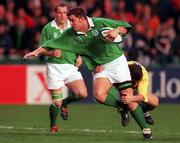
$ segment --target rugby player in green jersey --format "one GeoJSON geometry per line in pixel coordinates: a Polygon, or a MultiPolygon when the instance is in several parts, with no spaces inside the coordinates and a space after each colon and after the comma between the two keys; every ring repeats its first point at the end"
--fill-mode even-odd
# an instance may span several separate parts
{"type": "MultiPolygon", "coordinates": [[[[57,132],[58,130],[57,121],[56,121],[60,110],[61,111],[61,115],[65,120],[67,117],[67,110],[65,109],[61,106],[63,98],[66,102],[66,100],[76,101],[84,98],[87,97],[87,90],[83,79],[81,73],[77,70],[79,69],[75,65],[80,63],[76,63],[76,59],[78,59],[76,55],[76,54],[65,51],[55,50],[54,51],[50,51],[44,54],[47,56],[46,73],[47,80],[48,84],[48,88],[50,91],[52,98],[52,103],[49,108],[50,124],[51,132],[57,132]],[[65,84],[76,96],[70,95],[66,98],[63,94],[63,88],[65,84]],[[52,54],[57,55],[62,55],[59,57],[55,57],[51,56],[52,54]]],[[[43,31],[42,29],[41,36],[40,45],[42,45],[49,40],[58,38],[63,32],[65,30],[70,27],[71,27],[69,20],[67,18],[68,7],[66,3],[60,3],[55,7],[54,12],[55,19],[44,26],[43,31]]]]}
{"type": "MultiPolygon", "coordinates": [[[[59,38],[47,42],[39,48],[32,52],[25,55],[24,58],[28,58],[32,56],[37,57],[41,53],[47,52],[49,50],[55,49],[59,48],[59,49],[90,57],[95,64],[104,66],[104,71],[94,74],[93,89],[94,96],[96,100],[104,104],[110,104],[107,102],[111,102],[111,97],[107,95],[109,90],[113,85],[117,88],[119,92],[121,97],[124,96],[133,96],[133,92],[131,82],[131,78],[129,70],[127,61],[121,48],[119,48],[119,45],[112,42],[106,43],[101,37],[100,30],[104,27],[112,27],[113,29],[108,32],[106,38],[112,41],[116,38],[118,34],[126,35],[131,29],[131,25],[125,22],[119,21],[103,18],[94,18],[96,17],[91,18],[87,17],[85,11],[81,8],[75,8],[70,10],[68,14],[68,18],[70,21],[72,28],[67,29],[59,38]]],[[[144,117],[142,110],[139,105],[135,102],[128,102],[127,106],[135,120],[142,130],[144,139],[152,139],[151,130],[146,123],[144,117]]]]}

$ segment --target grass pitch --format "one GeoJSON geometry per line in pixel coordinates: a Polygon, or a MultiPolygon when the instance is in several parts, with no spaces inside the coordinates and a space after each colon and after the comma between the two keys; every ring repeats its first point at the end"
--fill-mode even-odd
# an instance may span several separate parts
{"type": "Polygon", "coordinates": [[[180,105],[176,104],[162,104],[155,110],[151,113],[155,120],[155,125],[151,126],[154,138],[154,140],[150,141],[144,141],[140,129],[136,124],[132,117],[129,126],[125,128],[121,126],[120,121],[120,117],[115,109],[98,104],[71,104],[69,107],[69,117],[68,121],[63,121],[59,116],[58,124],[60,127],[60,131],[56,133],[49,133],[49,127],[48,106],[28,106],[6,105],[0,105],[0,143],[142,143],[146,142],[163,143],[180,143],[180,105]]]}

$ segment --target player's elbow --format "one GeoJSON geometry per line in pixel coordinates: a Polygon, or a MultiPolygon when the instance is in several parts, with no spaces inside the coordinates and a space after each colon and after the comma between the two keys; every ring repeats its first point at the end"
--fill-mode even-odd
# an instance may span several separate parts
{"type": "Polygon", "coordinates": [[[155,107],[159,106],[159,99],[157,97],[155,100],[155,104],[154,105],[155,107]]]}

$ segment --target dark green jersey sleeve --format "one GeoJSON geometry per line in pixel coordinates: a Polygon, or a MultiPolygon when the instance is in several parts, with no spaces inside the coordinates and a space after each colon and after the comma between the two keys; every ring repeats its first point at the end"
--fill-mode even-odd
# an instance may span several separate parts
{"type": "Polygon", "coordinates": [[[73,31],[71,27],[70,29],[66,30],[61,36],[56,39],[50,40],[43,44],[42,47],[49,50],[58,49],[64,50],[70,52],[78,54],[90,55],[90,53],[88,49],[88,43],[84,42],[81,43],[81,41],[74,31],[73,31]]]}
{"type": "Polygon", "coordinates": [[[50,24],[49,22],[42,30],[41,33],[41,38],[40,39],[39,46],[42,46],[45,42],[51,40],[49,39],[53,39],[54,38],[50,37],[51,33],[49,31],[48,33],[48,28],[50,24]]]}
{"type": "Polygon", "coordinates": [[[128,33],[131,31],[132,27],[130,24],[124,21],[110,19],[104,18],[97,18],[93,17],[92,19],[96,26],[100,29],[104,27],[109,27],[116,28],[120,26],[125,27],[128,31],[128,33]]]}
{"type": "Polygon", "coordinates": [[[93,60],[91,60],[93,59],[86,56],[81,56],[84,64],[86,65],[89,71],[93,71],[96,67],[97,66],[93,60]]]}

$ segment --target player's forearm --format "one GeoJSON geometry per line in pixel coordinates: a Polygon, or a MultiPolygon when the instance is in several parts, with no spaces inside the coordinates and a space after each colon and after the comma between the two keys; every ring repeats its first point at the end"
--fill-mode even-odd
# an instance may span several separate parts
{"type": "Polygon", "coordinates": [[[39,55],[45,53],[43,52],[47,52],[47,50],[41,47],[39,47],[39,48],[31,52],[24,55],[23,59],[28,59],[38,57],[39,55]]]}
{"type": "Polygon", "coordinates": [[[83,63],[82,59],[80,55],[77,55],[76,62],[75,66],[79,68],[82,64],[83,63]]]}
{"type": "Polygon", "coordinates": [[[133,101],[136,102],[144,102],[144,100],[145,100],[143,95],[139,94],[133,96],[133,101]]]}
{"type": "Polygon", "coordinates": [[[38,55],[43,54],[48,52],[48,50],[42,47],[40,47],[35,50],[34,51],[35,54],[38,55]]]}
{"type": "Polygon", "coordinates": [[[125,27],[120,26],[115,29],[117,30],[119,34],[126,35],[128,31],[125,27]]]}

